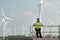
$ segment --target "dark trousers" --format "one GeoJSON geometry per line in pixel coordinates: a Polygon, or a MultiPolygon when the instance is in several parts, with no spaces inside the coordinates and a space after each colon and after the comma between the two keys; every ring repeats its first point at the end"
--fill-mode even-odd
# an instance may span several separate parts
{"type": "Polygon", "coordinates": [[[37,39],[38,37],[42,38],[41,32],[41,28],[37,28],[39,29],[35,28],[36,32],[37,39]]]}

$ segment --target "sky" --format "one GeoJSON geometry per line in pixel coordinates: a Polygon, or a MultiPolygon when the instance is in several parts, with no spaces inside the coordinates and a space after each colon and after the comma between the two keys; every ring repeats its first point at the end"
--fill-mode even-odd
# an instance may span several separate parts
{"type": "MultiPolygon", "coordinates": [[[[1,9],[2,7],[5,15],[5,16],[10,18],[13,20],[8,20],[9,22],[7,25],[7,30],[10,29],[11,31],[11,35],[13,35],[15,30],[14,29],[15,27],[17,31],[16,32],[17,35],[22,35],[23,32],[22,31],[23,29],[22,28],[24,23],[24,27],[27,28],[25,30],[25,34],[29,34],[30,25],[31,26],[32,26],[34,22],[35,22],[37,17],[39,17],[39,7],[37,6],[40,2],[42,0],[0,0],[0,23],[3,17],[1,9]]],[[[43,19],[41,19],[44,25],[45,24],[49,24],[49,18],[53,24],[60,24],[60,15],[59,17],[60,13],[60,0],[43,0],[43,4],[42,4],[40,12],[41,12],[41,18],[43,19]]],[[[0,27],[0,36],[4,35],[3,34],[3,23],[0,27]]]]}

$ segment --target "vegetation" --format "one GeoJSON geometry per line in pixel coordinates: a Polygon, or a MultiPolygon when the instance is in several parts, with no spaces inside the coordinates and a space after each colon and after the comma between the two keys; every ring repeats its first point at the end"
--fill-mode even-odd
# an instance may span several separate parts
{"type": "MultiPolygon", "coordinates": [[[[14,40],[26,39],[27,40],[27,38],[28,38],[32,39],[30,37],[26,37],[23,35],[13,35],[11,36],[5,37],[5,40],[9,39],[9,40],[13,39],[14,40]]],[[[52,35],[48,35],[44,37],[46,38],[50,38],[51,37],[55,38],[55,36],[53,37],[52,35]]],[[[0,37],[0,40],[3,40],[3,37],[0,37]]],[[[58,39],[60,36],[57,36],[58,39]]]]}
{"type": "MultiPolygon", "coordinates": [[[[11,36],[5,37],[5,39],[12,38],[22,38],[26,36],[22,35],[15,35],[17,36],[13,35],[11,36]]],[[[0,37],[0,40],[3,40],[3,37],[0,37]]]]}
{"type": "Polygon", "coordinates": [[[3,40],[3,37],[0,37],[0,40],[3,40]]]}

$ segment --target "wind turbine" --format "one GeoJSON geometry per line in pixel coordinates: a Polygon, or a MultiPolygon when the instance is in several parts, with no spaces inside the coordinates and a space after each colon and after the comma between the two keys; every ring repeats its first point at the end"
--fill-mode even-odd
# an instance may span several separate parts
{"type": "Polygon", "coordinates": [[[43,3],[43,1],[41,0],[41,2],[36,6],[39,6],[39,15],[40,21],[42,21],[41,18],[41,7],[43,3]]]}
{"type": "Polygon", "coordinates": [[[25,34],[25,32],[26,28],[24,24],[22,24],[23,34],[24,36],[25,34]]]}
{"type": "Polygon", "coordinates": [[[17,30],[15,26],[14,31],[15,36],[16,34],[16,30],[17,30]]]}
{"type": "Polygon", "coordinates": [[[54,24],[49,18],[49,25],[53,25],[54,24]]]}
{"type": "Polygon", "coordinates": [[[50,36],[51,34],[51,27],[53,24],[53,23],[49,18],[49,25],[51,25],[50,28],[50,36]]]}
{"type": "Polygon", "coordinates": [[[24,24],[23,23],[21,27],[20,25],[20,29],[22,29],[22,35],[25,35],[26,37],[25,32],[26,28],[24,24]]]}
{"type": "Polygon", "coordinates": [[[2,14],[3,16],[0,26],[3,22],[3,39],[5,39],[6,33],[5,34],[6,30],[6,25],[10,22],[6,20],[11,20],[11,18],[6,17],[4,13],[3,8],[1,8],[2,14]]]}
{"type": "Polygon", "coordinates": [[[11,29],[9,27],[7,30],[7,36],[10,36],[11,34],[11,29]]]}

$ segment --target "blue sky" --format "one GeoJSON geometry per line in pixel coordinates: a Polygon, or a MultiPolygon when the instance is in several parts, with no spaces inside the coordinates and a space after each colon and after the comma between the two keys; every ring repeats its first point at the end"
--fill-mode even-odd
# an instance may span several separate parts
{"type": "MultiPolygon", "coordinates": [[[[9,29],[13,30],[11,32],[11,34],[14,34],[14,29],[16,26],[17,30],[17,34],[22,34],[22,33],[20,26],[21,28],[24,23],[24,25],[27,29],[25,30],[27,30],[26,35],[28,31],[29,33],[29,28],[36,20],[36,18],[40,15],[38,14],[39,10],[37,4],[41,3],[40,2],[40,0],[0,0],[0,7],[1,8],[3,8],[5,15],[6,16],[11,18],[14,19],[10,21],[7,25],[7,29],[11,28],[9,29]],[[19,28],[20,28],[20,29],[19,30],[19,28]]],[[[60,0],[44,0],[42,5],[41,12],[42,20],[43,24],[48,24],[49,23],[49,19],[55,24],[60,24],[60,17],[57,15],[60,15],[60,0]]],[[[3,33],[2,35],[3,30],[2,32],[3,28],[2,30],[3,26],[3,23],[0,27],[0,34],[2,37],[3,33]]],[[[0,23],[2,19],[3,18],[2,14],[1,9],[0,10],[0,23]]]]}

